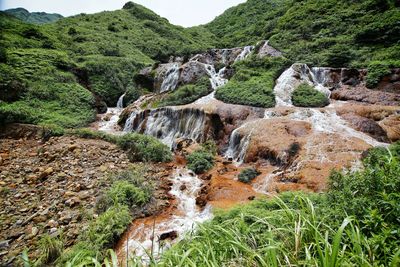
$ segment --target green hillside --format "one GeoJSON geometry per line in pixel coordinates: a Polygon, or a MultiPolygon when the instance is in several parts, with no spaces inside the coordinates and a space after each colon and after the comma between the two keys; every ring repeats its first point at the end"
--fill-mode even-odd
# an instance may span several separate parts
{"type": "Polygon", "coordinates": [[[391,66],[400,65],[397,61],[400,57],[400,15],[399,2],[394,0],[371,0],[363,1],[341,0],[323,0],[319,1],[305,0],[249,0],[245,3],[230,9],[210,23],[205,26],[218,37],[219,44],[223,46],[236,46],[253,43],[258,40],[265,39],[270,39],[270,44],[286,53],[287,57],[293,61],[299,61],[316,65],[322,65],[334,67],[350,66],[363,67],[377,63],[391,66]]]}
{"type": "Polygon", "coordinates": [[[96,109],[104,110],[104,101],[110,106],[114,106],[119,96],[128,89],[132,91],[136,90],[133,83],[134,76],[140,69],[157,61],[166,61],[171,55],[192,53],[213,47],[213,35],[201,27],[187,29],[173,25],[151,11],[137,4],[127,3],[122,10],[88,15],[83,14],[59,20],[55,23],[38,26],[25,23],[3,12],[0,13],[0,26],[2,30],[0,41],[0,68],[3,75],[0,78],[0,123],[19,122],[42,124],[53,124],[65,127],[82,126],[93,120],[96,109]]]}
{"type": "Polygon", "coordinates": [[[52,13],[38,12],[30,12],[27,10],[23,8],[17,8],[13,9],[10,9],[3,11],[23,21],[28,23],[39,24],[49,23],[54,22],[62,18],[63,18],[63,16],[59,14],[52,13]]]}

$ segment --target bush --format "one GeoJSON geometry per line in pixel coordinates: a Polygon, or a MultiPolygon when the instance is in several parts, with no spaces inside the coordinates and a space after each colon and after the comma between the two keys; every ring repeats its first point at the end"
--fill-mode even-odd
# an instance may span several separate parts
{"type": "Polygon", "coordinates": [[[161,101],[160,106],[168,106],[183,105],[191,103],[200,98],[207,95],[212,92],[211,84],[208,77],[203,77],[198,81],[194,84],[190,84],[184,85],[180,87],[173,92],[168,95],[165,99],[161,101]]]}
{"type": "Polygon", "coordinates": [[[368,88],[373,88],[377,86],[384,76],[390,74],[391,72],[389,65],[384,63],[385,62],[371,62],[368,67],[368,72],[366,80],[366,84],[368,88]]]}
{"type": "Polygon", "coordinates": [[[168,162],[172,160],[172,154],[168,147],[160,142],[160,141],[153,137],[135,133],[131,133],[120,136],[116,136],[97,131],[93,131],[89,129],[78,129],[67,132],[70,134],[76,135],[82,138],[95,139],[100,139],[109,142],[117,144],[121,149],[127,151],[128,156],[131,161],[156,162],[168,162]]]}
{"type": "Polygon", "coordinates": [[[329,100],[326,96],[326,95],[318,91],[311,86],[305,83],[301,84],[299,87],[295,89],[292,95],[292,101],[295,106],[304,107],[323,107],[329,105],[329,100]]]}
{"type": "Polygon", "coordinates": [[[112,207],[102,214],[90,224],[87,230],[78,237],[80,241],[70,248],[64,251],[63,255],[58,259],[57,263],[64,267],[67,262],[73,264],[71,266],[78,266],[88,258],[93,257],[100,259],[100,260],[104,258],[106,249],[113,247],[132,220],[128,207],[116,205],[112,207]]]}
{"type": "Polygon", "coordinates": [[[235,104],[248,105],[258,107],[269,108],[275,106],[275,97],[273,91],[275,80],[281,73],[287,65],[286,59],[282,58],[268,58],[260,59],[254,56],[253,56],[245,60],[238,62],[234,66],[235,74],[227,84],[216,91],[216,98],[224,102],[235,104]]]}
{"type": "Polygon", "coordinates": [[[200,174],[205,172],[212,168],[214,163],[214,156],[211,154],[207,152],[203,151],[197,151],[190,154],[187,158],[188,164],[188,168],[197,174],[200,174]]]}
{"type": "Polygon", "coordinates": [[[139,188],[132,184],[127,181],[116,181],[107,192],[107,197],[115,204],[129,206],[127,207],[141,206],[148,202],[150,198],[149,193],[144,191],[143,189],[139,188]]]}
{"type": "Polygon", "coordinates": [[[160,141],[153,137],[134,133],[130,133],[122,136],[118,138],[117,143],[118,146],[127,151],[129,159],[132,161],[137,161],[164,162],[168,162],[172,160],[172,154],[168,147],[160,142],[160,141]]]}
{"type": "Polygon", "coordinates": [[[238,180],[244,183],[249,183],[254,179],[261,174],[261,173],[254,168],[248,168],[243,170],[242,170],[240,174],[238,176],[238,180]]]}

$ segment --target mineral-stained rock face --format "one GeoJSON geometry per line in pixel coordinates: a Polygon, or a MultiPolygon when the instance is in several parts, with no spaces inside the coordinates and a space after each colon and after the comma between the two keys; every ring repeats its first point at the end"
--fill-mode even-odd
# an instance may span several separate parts
{"type": "Polygon", "coordinates": [[[355,101],[370,104],[384,105],[393,106],[399,105],[400,101],[400,93],[394,93],[377,90],[368,89],[365,85],[361,85],[355,87],[343,86],[333,91],[331,96],[333,99],[345,101],[355,101]]]}
{"type": "Polygon", "coordinates": [[[351,124],[355,129],[368,134],[373,137],[379,141],[384,142],[388,142],[389,140],[387,134],[379,124],[373,120],[350,113],[346,114],[345,114],[341,117],[343,118],[351,124]]]}

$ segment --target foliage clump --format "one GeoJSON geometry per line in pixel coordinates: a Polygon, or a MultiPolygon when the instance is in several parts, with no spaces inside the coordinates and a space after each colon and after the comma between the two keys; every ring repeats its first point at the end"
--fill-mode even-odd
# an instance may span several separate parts
{"type": "Polygon", "coordinates": [[[198,81],[194,84],[190,84],[184,85],[178,88],[167,96],[166,98],[161,101],[160,106],[168,106],[183,105],[191,103],[200,98],[212,92],[211,84],[208,77],[203,77],[198,81]]]}
{"type": "Polygon", "coordinates": [[[214,165],[215,156],[216,152],[216,148],[214,143],[209,141],[210,142],[207,142],[199,149],[190,154],[187,158],[188,168],[197,174],[201,174],[211,169],[214,165]]]}
{"type": "Polygon", "coordinates": [[[247,168],[243,170],[242,170],[238,176],[238,180],[244,183],[249,183],[258,176],[260,175],[260,173],[257,169],[253,168],[247,168]]]}
{"type": "Polygon", "coordinates": [[[287,60],[283,58],[267,58],[261,59],[255,56],[252,56],[247,59],[236,63],[234,66],[235,74],[227,84],[216,91],[216,98],[227,103],[255,106],[256,107],[270,108],[275,106],[275,97],[273,91],[276,79],[288,65],[287,60]]]}
{"type": "Polygon", "coordinates": [[[329,105],[329,100],[327,96],[321,92],[320,92],[313,87],[305,83],[304,83],[300,85],[294,90],[294,91],[292,95],[292,101],[295,106],[302,107],[323,107],[329,105]]]}

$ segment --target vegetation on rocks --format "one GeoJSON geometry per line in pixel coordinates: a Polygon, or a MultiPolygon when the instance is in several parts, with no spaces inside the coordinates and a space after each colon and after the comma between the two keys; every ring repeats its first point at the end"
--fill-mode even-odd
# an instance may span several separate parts
{"type": "Polygon", "coordinates": [[[276,79],[283,71],[288,64],[287,60],[284,58],[265,58],[261,59],[255,56],[250,56],[248,59],[235,63],[234,68],[235,74],[227,84],[216,91],[216,98],[227,103],[246,105],[266,108],[275,107],[275,97],[273,91],[276,79]]]}
{"type": "Polygon", "coordinates": [[[302,107],[323,107],[329,105],[329,101],[328,97],[311,86],[305,83],[303,83],[296,88],[292,94],[292,101],[295,106],[302,107]]]}
{"type": "Polygon", "coordinates": [[[252,168],[249,168],[242,170],[238,176],[238,180],[244,183],[249,183],[258,176],[260,175],[260,172],[256,170],[258,169],[252,168]]]}
{"type": "Polygon", "coordinates": [[[133,162],[141,161],[146,162],[168,162],[172,160],[172,154],[169,148],[154,137],[144,135],[135,133],[131,133],[120,136],[111,135],[103,132],[88,130],[90,129],[78,129],[67,132],[71,134],[78,136],[82,138],[93,139],[99,139],[107,141],[113,143],[117,144],[120,148],[126,151],[129,159],[133,162]]]}
{"type": "Polygon", "coordinates": [[[211,84],[208,77],[203,77],[198,81],[194,84],[190,84],[184,85],[178,88],[167,96],[166,98],[161,101],[160,106],[168,106],[183,105],[191,103],[200,98],[212,92],[211,84]]]}
{"type": "Polygon", "coordinates": [[[187,157],[187,164],[188,168],[197,174],[201,174],[211,169],[214,165],[215,155],[216,153],[215,144],[214,144],[210,142],[206,142],[201,148],[195,151],[188,156],[187,157]]]}

